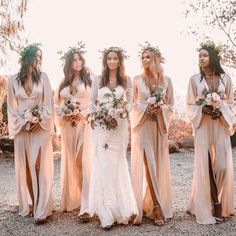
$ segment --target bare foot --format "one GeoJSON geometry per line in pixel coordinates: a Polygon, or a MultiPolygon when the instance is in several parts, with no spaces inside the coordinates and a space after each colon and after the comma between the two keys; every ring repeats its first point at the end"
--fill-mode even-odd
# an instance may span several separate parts
{"type": "Polygon", "coordinates": [[[164,225],[164,221],[162,215],[161,209],[160,206],[155,206],[154,209],[154,224],[157,226],[162,226],[164,225]]]}

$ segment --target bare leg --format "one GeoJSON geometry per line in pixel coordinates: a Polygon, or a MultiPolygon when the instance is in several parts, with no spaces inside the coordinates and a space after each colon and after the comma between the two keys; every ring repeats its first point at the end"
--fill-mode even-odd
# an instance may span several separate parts
{"type": "Polygon", "coordinates": [[[145,152],[144,154],[144,163],[146,175],[147,183],[150,190],[151,196],[154,203],[154,223],[159,226],[162,226],[164,224],[164,220],[163,219],[161,210],[160,205],[156,197],[153,187],[150,174],[149,172],[147,160],[145,152]]]}
{"type": "Polygon", "coordinates": [[[210,154],[208,151],[209,167],[209,176],[210,182],[211,198],[213,203],[214,209],[214,214],[213,214],[217,219],[221,219],[222,218],[221,213],[221,205],[218,200],[218,196],[216,183],[215,183],[213,171],[211,159],[210,154]]]}
{"type": "MultiPolygon", "coordinates": [[[[40,190],[39,183],[40,166],[41,164],[41,148],[39,151],[35,165],[36,174],[37,180],[38,192],[36,205],[38,205],[39,199],[40,190]]],[[[34,220],[36,224],[42,224],[46,223],[46,218],[40,219],[39,218],[34,220]]]]}
{"type": "Polygon", "coordinates": [[[26,158],[26,178],[28,190],[31,198],[32,204],[30,207],[30,215],[33,215],[34,201],[33,189],[32,184],[32,178],[28,162],[27,157],[26,158]]]}

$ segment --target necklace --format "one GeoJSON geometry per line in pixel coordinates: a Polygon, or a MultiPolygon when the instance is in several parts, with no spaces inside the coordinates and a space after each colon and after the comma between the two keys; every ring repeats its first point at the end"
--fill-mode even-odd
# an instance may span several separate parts
{"type": "Polygon", "coordinates": [[[117,84],[117,80],[115,79],[109,79],[109,85],[111,88],[115,88],[117,84]]]}
{"type": "Polygon", "coordinates": [[[151,89],[151,90],[155,89],[158,83],[155,79],[151,78],[148,78],[149,85],[151,89]]]}

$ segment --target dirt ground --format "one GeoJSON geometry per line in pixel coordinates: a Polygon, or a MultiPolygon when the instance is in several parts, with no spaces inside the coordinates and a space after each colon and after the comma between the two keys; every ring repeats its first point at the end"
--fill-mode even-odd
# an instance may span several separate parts
{"type": "MultiPolygon", "coordinates": [[[[173,202],[174,216],[161,228],[153,225],[151,221],[145,219],[141,226],[114,226],[112,230],[107,232],[100,229],[98,220],[94,220],[87,224],[80,224],[77,218],[78,210],[68,213],[63,213],[58,211],[60,196],[60,154],[56,153],[54,156],[55,161],[54,188],[55,211],[52,217],[50,217],[48,223],[44,225],[34,225],[32,217],[20,217],[17,213],[17,205],[15,185],[14,166],[14,159],[11,157],[0,157],[0,236],[11,235],[82,235],[80,236],[102,235],[176,235],[236,235],[236,216],[223,223],[215,225],[200,225],[196,223],[194,217],[186,213],[186,209],[189,199],[191,187],[193,168],[193,150],[183,150],[179,153],[171,154],[171,164],[172,182],[173,202]]],[[[233,152],[234,170],[236,167],[236,148],[234,147],[233,152]]],[[[236,183],[234,186],[236,191],[236,183]]],[[[235,207],[236,205],[236,197],[235,199],[235,207]]],[[[130,161],[129,154],[128,161],[130,161]]]]}

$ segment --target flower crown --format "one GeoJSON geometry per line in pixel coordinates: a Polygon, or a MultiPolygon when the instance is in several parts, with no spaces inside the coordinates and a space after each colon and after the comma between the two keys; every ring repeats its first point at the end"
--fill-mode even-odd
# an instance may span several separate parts
{"type": "Polygon", "coordinates": [[[69,47],[69,49],[65,52],[64,52],[61,50],[57,53],[62,56],[59,58],[64,61],[68,56],[72,54],[77,53],[83,54],[87,52],[83,49],[85,49],[85,42],[84,44],[81,40],[79,43],[78,41],[78,46],[76,47],[69,47]]]}
{"type": "Polygon", "coordinates": [[[116,52],[121,54],[124,59],[128,59],[130,57],[127,55],[127,51],[126,51],[120,47],[108,47],[110,48],[106,48],[103,50],[99,50],[100,53],[102,53],[102,57],[103,57],[109,53],[110,52],[116,52]]]}
{"type": "Polygon", "coordinates": [[[219,45],[218,47],[213,41],[207,40],[209,41],[203,42],[200,44],[200,48],[197,50],[199,51],[203,49],[208,49],[216,51],[217,55],[219,55],[221,51],[222,47],[219,45]]]}
{"type": "Polygon", "coordinates": [[[42,44],[40,43],[31,43],[33,44],[29,44],[28,46],[23,46],[19,48],[19,52],[20,56],[19,60],[19,64],[22,64],[25,59],[25,58],[29,57],[30,58],[35,55],[32,55],[32,49],[34,48],[38,48],[42,46],[42,44]]]}
{"type": "Polygon", "coordinates": [[[144,45],[139,44],[139,45],[141,48],[141,49],[138,53],[139,58],[145,50],[150,51],[159,56],[162,64],[163,63],[165,62],[165,58],[163,57],[162,56],[162,55],[157,45],[156,47],[155,47],[151,45],[148,41],[143,42],[146,44],[144,45]]]}
{"type": "Polygon", "coordinates": [[[139,45],[141,48],[142,49],[138,52],[139,54],[140,57],[142,53],[147,50],[150,51],[154,52],[156,54],[161,56],[161,53],[158,47],[157,46],[155,47],[151,45],[148,41],[143,42],[146,44],[144,45],[139,44],[139,45]]]}

